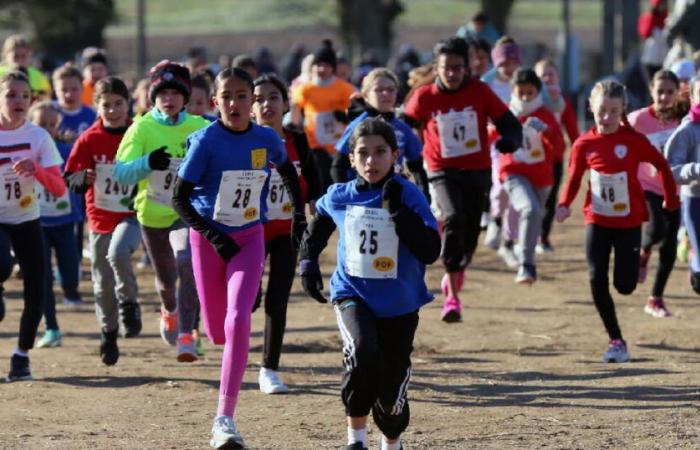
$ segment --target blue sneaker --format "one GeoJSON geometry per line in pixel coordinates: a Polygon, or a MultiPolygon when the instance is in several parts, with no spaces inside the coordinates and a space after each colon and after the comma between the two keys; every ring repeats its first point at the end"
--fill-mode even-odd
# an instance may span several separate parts
{"type": "Polygon", "coordinates": [[[53,348],[62,346],[62,335],[59,329],[47,329],[42,337],[37,344],[37,348],[53,348]]]}

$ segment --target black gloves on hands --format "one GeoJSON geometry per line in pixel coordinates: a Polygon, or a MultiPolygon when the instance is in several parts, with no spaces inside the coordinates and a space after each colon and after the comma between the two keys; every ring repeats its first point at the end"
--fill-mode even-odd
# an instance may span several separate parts
{"type": "Polygon", "coordinates": [[[386,181],[383,187],[382,194],[383,205],[387,208],[392,215],[399,211],[401,206],[401,202],[402,186],[396,178],[391,178],[386,181]]]}
{"type": "Polygon", "coordinates": [[[497,149],[500,153],[512,153],[516,151],[517,147],[515,143],[510,139],[508,138],[502,138],[497,141],[495,145],[497,149]]]}
{"type": "Polygon", "coordinates": [[[227,262],[240,251],[240,248],[233,239],[224,233],[220,232],[210,237],[209,240],[219,256],[225,261],[227,262]]]}
{"type": "Polygon", "coordinates": [[[306,259],[302,259],[299,264],[302,286],[305,293],[320,303],[327,303],[327,299],[323,295],[321,291],[323,290],[323,283],[318,262],[314,260],[306,259]]]}
{"type": "Polygon", "coordinates": [[[298,212],[294,214],[292,221],[292,243],[295,250],[298,251],[302,240],[303,235],[307,227],[307,222],[305,213],[298,212]]]}
{"type": "Polygon", "coordinates": [[[153,170],[165,170],[169,169],[171,156],[166,152],[168,146],[162,146],[149,154],[148,159],[149,167],[153,170]]]}

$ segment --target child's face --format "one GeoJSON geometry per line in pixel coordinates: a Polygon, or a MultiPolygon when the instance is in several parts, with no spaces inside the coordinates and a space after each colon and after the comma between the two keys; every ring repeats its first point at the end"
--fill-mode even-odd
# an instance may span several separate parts
{"type": "Polygon", "coordinates": [[[524,83],[522,84],[515,84],[513,87],[512,95],[520,100],[521,102],[526,103],[531,101],[535,99],[539,95],[539,91],[535,85],[528,83],[524,83]]]}
{"type": "Polygon", "coordinates": [[[488,70],[490,66],[490,58],[488,53],[484,50],[473,47],[469,47],[469,64],[471,73],[475,76],[479,77],[485,74],[488,70]]]}
{"type": "Polygon", "coordinates": [[[281,126],[283,117],[288,105],[284,101],[282,95],[275,85],[271,83],[264,83],[255,87],[254,94],[254,103],[252,107],[256,120],[260,124],[275,127],[281,126]]]}
{"type": "Polygon", "coordinates": [[[25,120],[31,103],[31,92],[28,84],[22,81],[10,80],[0,86],[0,115],[11,123],[18,123],[25,120]]]}
{"type": "Polygon", "coordinates": [[[106,65],[100,62],[94,62],[87,65],[83,70],[83,76],[88,82],[93,84],[108,75],[108,70],[106,65]]]}
{"type": "Polygon", "coordinates": [[[58,80],[55,84],[56,95],[60,106],[67,110],[75,110],[81,106],[81,97],[83,89],[81,81],[75,77],[66,77],[58,80]]]}
{"type": "Polygon", "coordinates": [[[241,131],[247,129],[250,119],[253,100],[253,94],[248,84],[244,81],[235,77],[228,78],[218,87],[215,98],[215,103],[221,115],[221,118],[225,125],[234,130],[241,131]]]}
{"type": "Polygon", "coordinates": [[[165,88],[158,91],[155,97],[155,105],[158,110],[170,117],[176,117],[182,110],[184,106],[184,96],[179,90],[172,88],[165,88]]]}
{"type": "Polygon", "coordinates": [[[385,77],[378,77],[366,92],[362,94],[368,104],[380,112],[393,112],[396,104],[398,89],[396,85],[392,79],[385,77]]]}
{"type": "Polygon", "coordinates": [[[190,114],[202,116],[209,112],[209,97],[204,89],[196,87],[193,87],[191,91],[190,99],[187,106],[187,112],[190,114]]]}
{"type": "Polygon", "coordinates": [[[505,59],[507,60],[497,67],[497,71],[500,77],[505,80],[510,80],[517,69],[518,69],[519,65],[518,61],[514,59],[505,59]]]}
{"type": "Polygon", "coordinates": [[[12,66],[23,67],[28,67],[32,53],[30,49],[26,47],[16,47],[6,53],[7,63],[12,66]]]}
{"type": "Polygon", "coordinates": [[[393,168],[398,156],[398,150],[392,150],[383,137],[379,135],[369,135],[360,137],[356,142],[352,152],[349,155],[352,166],[363,179],[370,183],[376,183],[386,176],[393,168]]]}
{"type": "Polygon", "coordinates": [[[350,65],[346,63],[340,62],[337,66],[335,72],[335,73],[337,77],[346,81],[350,81],[352,74],[352,69],[350,65]]]}
{"type": "Polygon", "coordinates": [[[122,127],[127,124],[128,114],[128,101],[121,95],[109,93],[101,95],[97,100],[96,105],[97,113],[106,127],[115,128],[122,127]]]}
{"type": "Polygon", "coordinates": [[[537,74],[540,78],[545,86],[559,86],[560,81],[559,74],[557,69],[551,65],[546,65],[542,70],[538,70],[537,74]]]}
{"type": "Polygon", "coordinates": [[[662,111],[666,111],[672,108],[675,104],[678,92],[678,89],[672,81],[662,79],[654,82],[651,87],[651,93],[655,109],[662,111]]]}
{"type": "Polygon", "coordinates": [[[441,82],[449,89],[452,90],[458,89],[462,85],[466,72],[466,68],[464,59],[461,55],[447,54],[439,54],[436,65],[436,73],[441,82]]]}
{"type": "Polygon", "coordinates": [[[601,134],[610,134],[615,132],[619,129],[625,106],[622,98],[616,97],[611,97],[599,95],[591,100],[591,107],[598,132],[601,134]]]}
{"type": "Polygon", "coordinates": [[[321,62],[312,65],[312,75],[317,78],[321,80],[326,80],[333,76],[334,72],[333,66],[330,64],[321,62]]]}
{"type": "Polygon", "coordinates": [[[57,111],[49,109],[42,109],[33,113],[31,118],[31,122],[45,129],[51,136],[55,138],[58,134],[58,129],[60,122],[60,116],[57,111]]]}

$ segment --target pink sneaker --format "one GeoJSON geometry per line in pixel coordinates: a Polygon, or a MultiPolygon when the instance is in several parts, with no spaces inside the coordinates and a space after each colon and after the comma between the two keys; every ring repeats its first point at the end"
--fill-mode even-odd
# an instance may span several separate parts
{"type": "MultiPolygon", "coordinates": [[[[447,296],[448,294],[449,277],[448,273],[445,273],[441,281],[441,290],[443,295],[447,296]]],[[[464,283],[465,277],[465,272],[461,271],[458,275],[458,291],[461,291],[464,283]]]]}
{"type": "Polygon", "coordinates": [[[461,305],[459,301],[456,297],[447,297],[443,305],[442,311],[441,320],[447,323],[453,323],[461,321],[461,305]]]}
{"type": "Polygon", "coordinates": [[[663,298],[659,297],[650,296],[647,300],[646,304],[644,308],[644,312],[656,318],[662,318],[671,316],[670,312],[665,305],[663,298]]]}

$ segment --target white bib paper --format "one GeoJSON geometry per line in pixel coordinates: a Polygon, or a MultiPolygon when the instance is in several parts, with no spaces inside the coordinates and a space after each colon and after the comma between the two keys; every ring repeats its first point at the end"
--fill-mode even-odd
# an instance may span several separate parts
{"type": "Polygon", "coordinates": [[[321,113],[318,113],[315,118],[315,133],[317,142],[321,145],[334,145],[342,136],[344,129],[344,125],[336,120],[332,112],[325,112],[321,113]]]}
{"type": "Polygon", "coordinates": [[[459,111],[450,110],[448,113],[441,113],[437,115],[436,120],[440,139],[441,155],[444,158],[451,158],[463,156],[479,152],[481,149],[478,124],[478,118],[476,112],[470,109],[459,111]]]}
{"type": "MultiPolygon", "coordinates": [[[[280,175],[276,168],[272,168],[268,187],[267,204],[267,218],[270,220],[280,220],[291,219],[293,215],[293,205],[292,200],[288,195],[286,188],[280,175]]],[[[300,163],[297,161],[293,161],[298,176],[301,174],[300,163]]]]}
{"type": "Polygon", "coordinates": [[[4,216],[9,217],[16,217],[26,213],[34,201],[34,191],[35,177],[19,176],[12,168],[11,164],[0,165],[0,217],[4,216]]]}
{"type": "Polygon", "coordinates": [[[95,167],[96,175],[94,187],[94,202],[96,207],[103,210],[120,213],[130,212],[129,206],[131,194],[133,190],[133,185],[120,184],[114,178],[113,173],[115,164],[109,163],[97,163],[95,167]]]}
{"type": "Polygon", "coordinates": [[[52,194],[44,187],[40,185],[36,185],[37,197],[40,207],[40,213],[42,217],[59,217],[71,213],[71,207],[70,194],[67,188],[61,197],[57,197],[52,194]]]}
{"type": "Polygon", "coordinates": [[[263,170],[230,170],[223,171],[214,209],[213,219],[218,222],[231,227],[238,227],[260,219],[260,202],[262,190],[268,174],[263,170]]]}
{"type": "Polygon", "coordinates": [[[349,275],[362,278],[377,279],[395,279],[397,275],[399,240],[395,230],[394,224],[387,210],[380,208],[372,208],[352,205],[346,207],[345,218],[345,261],[346,271],[349,275]]]}
{"type": "Polygon", "coordinates": [[[623,172],[612,174],[602,174],[594,170],[590,170],[590,177],[592,210],[596,214],[611,217],[621,217],[629,215],[630,209],[628,186],[627,173],[623,172]]]}
{"type": "Polygon", "coordinates": [[[545,154],[541,137],[541,134],[536,130],[526,125],[523,129],[523,145],[513,154],[514,160],[530,165],[539,163],[545,160],[545,154]]]}
{"type": "Polygon", "coordinates": [[[168,170],[160,171],[152,171],[149,180],[147,191],[147,198],[154,202],[168,207],[172,207],[172,194],[178,168],[183,158],[177,158],[171,157],[168,170]]]}

